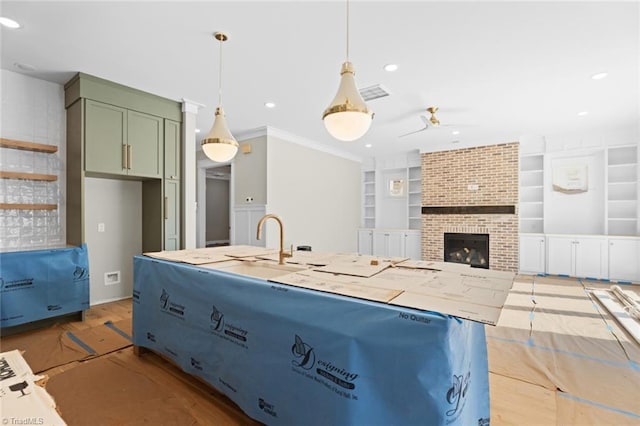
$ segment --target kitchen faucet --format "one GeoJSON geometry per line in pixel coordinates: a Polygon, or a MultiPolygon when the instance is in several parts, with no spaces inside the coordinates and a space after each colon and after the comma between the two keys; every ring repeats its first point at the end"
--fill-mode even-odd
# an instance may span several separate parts
{"type": "Polygon", "coordinates": [[[259,221],[257,227],[257,240],[261,240],[261,235],[262,227],[264,223],[267,219],[271,218],[277,221],[279,225],[280,229],[280,240],[279,263],[280,265],[284,265],[284,259],[293,256],[293,244],[291,247],[291,253],[286,253],[284,250],[284,227],[281,219],[277,215],[271,214],[265,214],[259,221]]]}

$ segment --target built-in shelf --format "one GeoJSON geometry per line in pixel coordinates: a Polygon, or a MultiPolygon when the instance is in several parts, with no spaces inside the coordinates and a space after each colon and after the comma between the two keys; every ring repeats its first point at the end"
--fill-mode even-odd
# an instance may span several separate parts
{"type": "Polygon", "coordinates": [[[520,179],[520,194],[519,205],[520,231],[526,233],[536,233],[543,232],[544,224],[543,217],[544,191],[544,156],[541,154],[535,155],[525,156],[520,159],[520,167],[519,171],[520,179]]]}
{"type": "Polygon", "coordinates": [[[57,210],[57,204],[26,204],[0,203],[0,209],[7,210],[15,209],[18,210],[57,210]]]}
{"type": "Polygon", "coordinates": [[[55,153],[58,151],[58,147],[54,145],[43,144],[9,139],[4,138],[0,138],[0,147],[32,151],[38,152],[51,153],[55,153]]]}
{"type": "MultiPolygon", "coordinates": [[[[54,154],[58,151],[58,147],[53,145],[22,141],[4,138],[0,138],[0,147],[34,152],[37,153],[54,154]]],[[[0,179],[11,179],[50,182],[54,182],[58,180],[58,176],[54,175],[38,173],[26,172],[0,171],[0,179]]],[[[56,210],[59,206],[56,204],[30,203],[0,203],[0,209],[5,210],[56,210]]]]}
{"type": "Polygon", "coordinates": [[[634,235],[638,233],[638,213],[637,209],[638,197],[638,146],[624,146],[609,148],[607,154],[607,234],[612,235],[634,235]]]}
{"type": "MultiPolygon", "coordinates": [[[[600,222],[605,234],[612,235],[625,235],[632,236],[640,234],[638,198],[640,187],[639,181],[638,150],[638,145],[628,145],[624,146],[612,146],[593,151],[594,155],[598,155],[605,159],[604,168],[605,190],[604,194],[605,208],[601,217],[593,219],[595,223],[600,222]]],[[[520,158],[519,173],[520,180],[519,197],[520,233],[543,233],[549,220],[554,221],[553,215],[547,216],[545,201],[549,189],[544,186],[547,171],[544,166],[550,167],[543,153],[527,155],[520,158]]]]}
{"type": "Polygon", "coordinates": [[[39,174],[35,173],[15,172],[0,171],[0,178],[5,179],[19,179],[23,180],[46,181],[55,181],[58,179],[57,175],[39,174]]]}

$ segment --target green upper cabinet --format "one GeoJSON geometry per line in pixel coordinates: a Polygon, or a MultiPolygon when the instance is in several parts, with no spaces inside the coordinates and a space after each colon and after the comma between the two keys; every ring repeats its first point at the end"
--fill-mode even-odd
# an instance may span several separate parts
{"type": "Polygon", "coordinates": [[[127,131],[127,110],[87,99],[85,106],[85,170],[90,172],[114,174],[127,174],[126,161],[127,131]]]}
{"type": "Polygon", "coordinates": [[[91,173],[122,175],[149,178],[162,178],[163,166],[164,120],[159,117],[106,104],[91,100],[86,100],[85,107],[85,171],[91,173]]]}
{"type": "Polygon", "coordinates": [[[151,178],[162,178],[163,162],[164,127],[162,118],[134,111],[128,111],[127,132],[128,150],[127,154],[128,168],[128,175],[151,178]]]}
{"type": "Polygon", "coordinates": [[[164,121],[164,175],[165,179],[176,180],[180,180],[181,145],[181,139],[180,124],[181,123],[166,119],[164,121]]]}

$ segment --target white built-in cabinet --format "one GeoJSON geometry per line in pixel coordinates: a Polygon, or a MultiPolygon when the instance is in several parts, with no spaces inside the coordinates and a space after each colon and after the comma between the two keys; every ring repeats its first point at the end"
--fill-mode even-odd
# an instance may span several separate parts
{"type": "Polygon", "coordinates": [[[358,253],[364,255],[373,255],[373,229],[358,229],[358,253]]]}
{"type": "Polygon", "coordinates": [[[528,274],[546,274],[571,276],[583,278],[606,279],[618,282],[633,282],[640,283],[640,237],[594,236],[580,236],[533,234],[520,234],[520,272],[528,274]]]}
{"type": "Polygon", "coordinates": [[[520,237],[519,255],[520,259],[520,272],[531,274],[541,274],[545,273],[546,267],[546,237],[542,234],[521,234],[520,237]]]}
{"type": "Polygon", "coordinates": [[[358,230],[358,250],[360,254],[370,254],[384,256],[410,257],[414,259],[421,259],[422,189],[421,156],[416,152],[402,156],[380,159],[371,159],[363,164],[362,179],[362,228],[358,230]]]}
{"type": "Polygon", "coordinates": [[[520,263],[519,270],[523,273],[544,273],[620,281],[640,282],[640,224],[639,199],[640,195],[639,168],[639,149],[637,144],[523,155],[520,159],[519,175],[520,263]],[[582,193],[565,195],[553,190],[554,168],[582,166],[587,170],[588,191],[582,193]]]}
{"type": "Polygon", "coordinates": [[[609,279],[616,281],[631,281],[640,282],[640,238],[621,238],[609,238],[608,257],[609,279]]]}
{"type": "Polygon", "coordinates": [[[386,257],[405,257],[417,260],[421,260],[421,232],[417,230],[372,229],[358,229],[358,252],[363,255],[372,255],[386,257]]]}
{"type": "Polygon", "coordinates": [[[605,237],[589,236],[582,236],[578,237],[568,236],[554,236],[547,236],[548,248],[547,246],[548,260],[547,270],[549,274],[558,275],[564,275],[585,278],[604,279],[608,278],[607,251],[607,240],[605,237]]]}

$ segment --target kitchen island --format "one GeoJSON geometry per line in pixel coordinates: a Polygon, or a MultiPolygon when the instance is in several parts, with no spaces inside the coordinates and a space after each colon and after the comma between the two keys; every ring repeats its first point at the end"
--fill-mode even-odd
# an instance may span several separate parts
{"type": "MultiPolygon", "coordinates": [[[[371,297],[377,301],[331,293],[348,291],[354,279],[308,264],[279,265],[266,254],[261,260],[259,255],[230,258],[223,251],[231,249],[204,249],[187,252],[198,265],[186,263],[176,256],[168,260],[160,254],[134,257],[133,330],[134,345],[152,350],[168,358],[185,371],[202,379],[234,401],[249,416],[266,424],[335,425],[413,425],[485,425],[489,423],[489,391],[486,343],[483,324],[432,311],[419,310],[391,304],[402,291],[372,287],[371,297]],[[331,279],[324,292],[295,286],[315,274],[324,274],[331,279]],[[275,281],[291,281],[293,285],[275,281]]],[[[350,262],[373,264],[383,269],[396,268],[393,260],[370,261],[359,256],[352,260],[341,254],[330,266],[340,269],[350,262]]]]}

